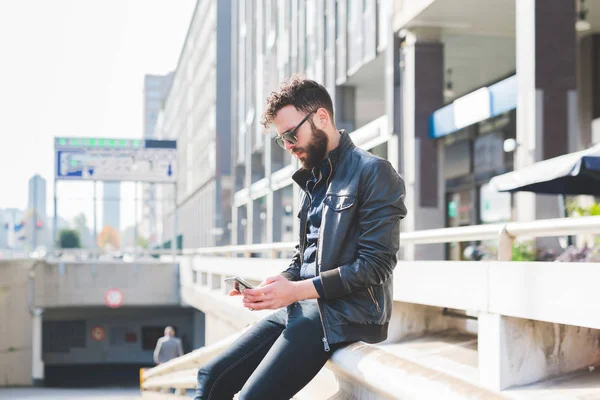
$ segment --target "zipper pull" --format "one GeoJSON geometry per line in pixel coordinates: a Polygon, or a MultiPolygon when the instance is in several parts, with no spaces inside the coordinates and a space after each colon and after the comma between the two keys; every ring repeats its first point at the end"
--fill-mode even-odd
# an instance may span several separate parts
{"type": "Polygon", "coordinates": [[[324,344],[324,348],[325,352],[329,352],[330,350],[330,349],[327,338],[325,337],[323,337],[322,340],[324,344]]]}

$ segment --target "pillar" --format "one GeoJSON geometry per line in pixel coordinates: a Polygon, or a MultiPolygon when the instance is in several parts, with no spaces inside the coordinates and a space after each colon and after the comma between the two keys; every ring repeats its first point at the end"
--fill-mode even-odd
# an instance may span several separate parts
{"type": "Polygon", "coordinates": [[[32,320],[32,386],[43,386],[44,382],[44,364],[43,359],[42,336],[42,321],[43,309],[39,308],[35,308],[33,311],[32,320]]]}
{"type": "MultiPolygon", "coordinates": [[[[402,224],[402,231],[411,231],[444,227],[444,214],[443,187],[440,183],[440,163],[437,147],[437,142],[429,137],[429,121],[432,113],[443,106],[443,79],[444,69],[443,44],[438,41],[433,41],[429,38],[420,41],[418,36],[411,32],[403,32],[404,39],[401,45],[400,62],[400,94],[397,107],[401,108],[401,132],[398,142],[399,167],[406,184],[406,202],[408,213],[402,224]]],[[[411,245],[404,247],[404,259],[410,260],[421,259],[444,259],[443,245],[425,245],[417,247],[411,245]]]]}
{"type": "MultiPolygon", "coordinates": [[[[556,0],[515,0],[516,14],[516,59],[518,86],[517,121],[517,140],[519,144],[515,156],[515,170],[523,168],[535,162],[558,156],[569,151],[569,135],[575,135],[577,127],[576,69],[575,2],[556,0]]],[[[515,197],[518,221],[525,221],[559,216],[561,211],[556,196],[539,196],[529,193],[517,193],[515,197]]]]}

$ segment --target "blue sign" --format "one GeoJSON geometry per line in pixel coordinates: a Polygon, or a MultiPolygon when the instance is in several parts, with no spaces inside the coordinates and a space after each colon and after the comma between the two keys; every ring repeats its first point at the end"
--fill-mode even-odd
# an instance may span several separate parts
{"type": "Polygon", "coordinates": [[[55,179],[60,180],[126,181],[161,182],[176,182],[177,151],[176,140],[152,140],[96,138],[55,138],[55,179]]]}
{"type": "Polygon", "coordinates": [[[430,118],[430,138],[439,138],[457,131],[466,126],[465,121],[471,124],[479,122],[491,117],[497,116],[511,110],[516,108],[517,104],[517,76],[515,75],[494,84],[486,88],[482,88],[457,99],[452,103],[433,112],[430,118]]]}

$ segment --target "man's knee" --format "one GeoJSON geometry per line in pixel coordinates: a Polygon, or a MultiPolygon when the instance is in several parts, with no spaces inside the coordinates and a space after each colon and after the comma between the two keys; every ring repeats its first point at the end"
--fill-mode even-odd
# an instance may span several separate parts
{"type": "Polygon", "coordinates": [[[195,400],[207,399],[216,398],[212,395],[216,392],[218,382],[221,374],[219,373],[216,365],[212,363],[207,364],[198,369],[197,378],[197,384],[196,395],[195,400]]]}

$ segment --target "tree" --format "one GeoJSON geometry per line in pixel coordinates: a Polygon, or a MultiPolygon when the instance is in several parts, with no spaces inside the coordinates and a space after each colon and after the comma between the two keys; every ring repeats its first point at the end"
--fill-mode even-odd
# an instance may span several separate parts
{"type": "Polygon", "coordinates": [[[98,246],[103,249],[108,250],[115,250],[120,248],[120,240],[118,231],[110,226],[106,225],[103,229],[98,238],[98,246]]]}
{"type": "Polygon", "coordinates": [[[148,239],[141,236],[139,236],[137,240],[137,244],[140,248],[144,249],[148,249],[148,245],[149,243],[148,239]]]}
{"type": "Polygon", "coordinates": [[[59,233],[59,246],[64,249],[81,248],[81,244],[79,232],[75,230],[71,229],[62,229],[59,233]]]}

